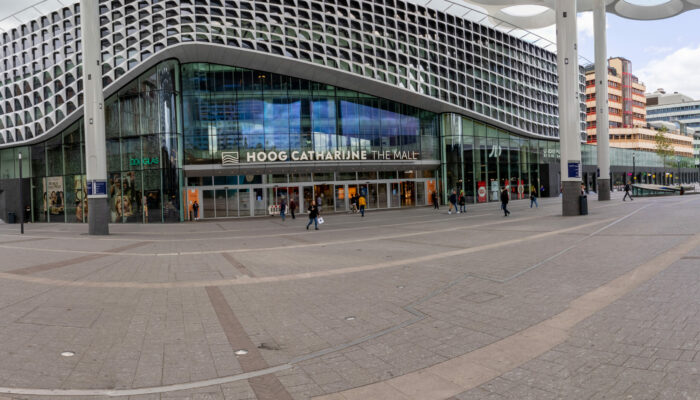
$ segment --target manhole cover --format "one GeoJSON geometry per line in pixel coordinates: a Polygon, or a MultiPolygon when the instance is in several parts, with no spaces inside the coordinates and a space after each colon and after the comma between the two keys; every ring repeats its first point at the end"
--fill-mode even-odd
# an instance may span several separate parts
{"type": "Polygon", "coordinates": [[[67,357],[71,357],[75,355],[75,353],[71,351],[66,351],[61,353],[61,356],[67,357]]]}

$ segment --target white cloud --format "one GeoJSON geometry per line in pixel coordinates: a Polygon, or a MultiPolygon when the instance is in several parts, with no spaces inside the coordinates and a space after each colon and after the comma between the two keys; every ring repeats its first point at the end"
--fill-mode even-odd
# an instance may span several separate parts
{"type": "Polygon", "coordinates": [[[645,83],[648,91],[653,91],[659,88],[663,88],[668,92],[673,92],[677,91],[692,97],[696,99],[700,99],[700,80],[696,79],[697,69],[700,64],[700,46],[694,47],[685,47],[659,58],[655,58],[650,61],[643,67],[634,72],[645,83]]]}
{"type": "Polygon", "coordinates": [[[644,52],[647,53],[655,55],[660,55],[673,51],[674,47],[664,46],[648,46],[643,49],[644,52]]]}

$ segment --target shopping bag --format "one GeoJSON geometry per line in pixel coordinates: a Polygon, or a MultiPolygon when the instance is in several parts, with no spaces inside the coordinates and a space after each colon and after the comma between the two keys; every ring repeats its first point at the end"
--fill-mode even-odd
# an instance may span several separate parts
{"type": "Polygon", "coordinates": [[[321,217],[319,217],[318,220],[318,224],[322,224],[324,223],[324,219],[321,217]]]}

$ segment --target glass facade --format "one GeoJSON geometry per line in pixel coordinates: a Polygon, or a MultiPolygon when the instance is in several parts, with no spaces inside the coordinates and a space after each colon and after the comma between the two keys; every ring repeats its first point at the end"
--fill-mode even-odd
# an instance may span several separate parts
{"type": "Polygon", "coordinates": [[[345,152],[366,151],[368,160],[379,159],[381,153],[407,152],[422,160],[439,159],[439,119],[437,114],[387,100],[332,86],[276,74],[233,67],[198,63],[182,65],[185,155],[185,164],[222,164],[222,152],[236,152],[243,163],[248,159],[248,155],[263,152],[345,152]]]}
{"type": "MultiPolygon", "coordinates": [[[[175,222],[181,220],[180,189],[183,183],[182,166],[182,135],[178,126],[179,64],[175,61],[167,61],[157,65],[105,100],[108,188],[112,222],[175,222]]],[[[31,216],[34,221],[47,222],[87,222],[87,193],[85,167],[84,123],[81,118],[60,134],[42,143],[1,152],[0,157],[7,160],[9,152],[26,151],[27,165],[23,175],[31,181],[31,216]]],[[[3,176],[17,175],[16,168],[10,169],[9,165],[1,164],[3,176]]]]}
{"type": "MultiPolygon", "coordinates": [[[[441,122],[442,149],[441,174],[444,178],[442,190],[443,200],[454,190],[464,192],[470,202],[499,201],[499,192],[505,187],[511,194],[511,199],[525,199],[533,188],[538,191],[540,197],[555,196],[559,194],[560,156],[559,142],[546,140],[519,137],[508,132],[469,118],[454,114],[443,114],[441,122]]],[[[624,186],[625,182],[665,184],[695,182],[698,178],[698,171],[694,169],[694,158],[672,156],[665,161],[655,153],[610,147],[611,171],[611,185],[624,186]]],[[[582,144],[582,163],[584,167],[582,182],[588,189],[595,190],[595,180],[597,160],[597,149],[595,145],[582,144]]]]}
{"type": "MultiPolygon", "coordinates": [[[[360,193],[366,196],[368,209],[432,205],[432,192],[439,192],[444,203],[452,190],[463,191],[470,202],[498,201],[500,188],[508,188],[513,199],[526,198],[533,187],[542,196],[557,196],[559,183],[559,142],[522,137],[459,114],[439,114],[353,91],[296,78],[260,71],[202,63],[182,64],[172,60],[161,62],[105,99],[107,166],[112,223],[176,222],[192,218],[192,201],[200,202],[200,217],[209,218],[269,215],[282,200],[294,199],[301,214],[312,201],[318,201],[327,212],[352,210],[352,199],[360,193]],[[272,153],[342,154],[323,166],[328,159],[311,158],[312,168],[293,158],[261,161],[257,155],[272,153]],[[344,154],[367,153],[360,163],[344,164],[344,154]],[[226,165],[223,155],[236,153],[236,166],[226,165]],[[410,158],[392,158],[396,154],[411,154],[410,158]]],[[[22,153],[23,182],[30,206],[28,219],[43,222],[86,222],[88,216],[83,123],[81,118],[55,137],[36,144],[0,150],[0,189],[14,190],[19,173],[17,158],[22,153]]],[[[666,184],[698,180],[692,157],[674,157],[664,160],[654,153],[611,148],[612,185],[622,185],[625,181],[666,184]]],[[[595,187],[596,146],[582,145],[582,181],[588,187],[595,187]]]]}

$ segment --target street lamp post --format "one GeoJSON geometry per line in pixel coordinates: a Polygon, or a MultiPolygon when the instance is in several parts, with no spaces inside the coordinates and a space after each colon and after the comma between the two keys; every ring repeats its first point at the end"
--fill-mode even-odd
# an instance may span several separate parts
{"type": "Polygon", "coordinates": [[[632,184],[634,184],[634,180],[636,179],[636,153],[633,152],[632,156],[633,160],[633,171],[632,184]]]}
{"type": "Polygon", "coordinates": [[[24,234],[24,207],[22,177],[22,154],[21,151],[18,155],[19,165],[19,205],[20,205],[19,209],[19,213],[20,223],[21,234],[24,234]]]}

